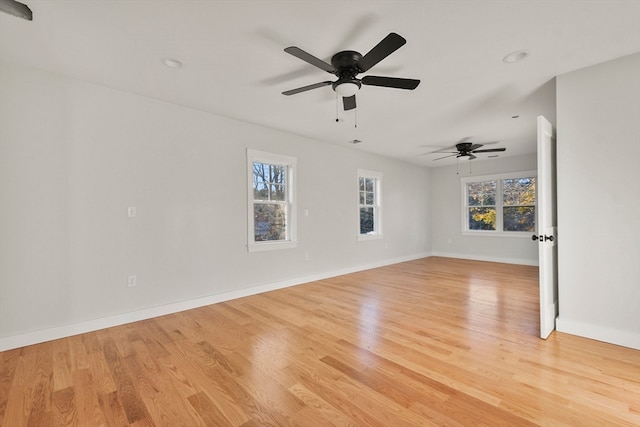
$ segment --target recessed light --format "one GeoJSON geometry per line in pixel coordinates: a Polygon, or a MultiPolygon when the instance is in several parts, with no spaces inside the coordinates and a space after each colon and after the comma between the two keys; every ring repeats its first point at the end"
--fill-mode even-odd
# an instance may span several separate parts
{"type": "Polygon", "coordinates": [[[508,63],[513,63],[518,62],[524,59],[528,56],[528,52],[524,50],[518,50],[520,51],[515,51],[510,53],[503,58],[503,62],[508,63]]]}
{"type": "Polygon", "coordinates": [[[163,64],[168,67],[176,69],[182,67],[182,63],[178,60],[171,58],[163,58],[162,61],[163,64]]]}

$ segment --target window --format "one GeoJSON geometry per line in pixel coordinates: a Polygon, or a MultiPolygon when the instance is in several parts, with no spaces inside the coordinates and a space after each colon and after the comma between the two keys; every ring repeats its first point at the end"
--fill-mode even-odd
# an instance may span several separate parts
{"type": "Polygon", "coordinates": [[[248,248],[249,252],[285,248],[291,248],[296,246],[295,232],[294,175],[296,163],[296,158],[248,149],[247,153],[249,193],[248,228],[248,248]]]}
{"type": "Polygon", "coordinates": [[[382,235],[382,221],[381,194],[382,174],[377,172],[369,171],[358,169],[358,196],[359,240],[365,240],[375,238],[380,238],[382,235]]]}
{"type": "Polygon", "coordinates": [[[462,178],[463,210],[463,233],[468,234],[484,234],[529,237],[531,232],[535,232],[536,208],[536,171],[479,177],[462,178]]]}

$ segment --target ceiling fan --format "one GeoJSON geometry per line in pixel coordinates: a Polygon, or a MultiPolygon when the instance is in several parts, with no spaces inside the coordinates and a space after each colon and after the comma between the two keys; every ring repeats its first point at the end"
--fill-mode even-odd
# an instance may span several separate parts
{"type": "Polygon", "coordinates": [[[7,13],[12,15],[29,21],[33,20],[33,15],[31,9],[25,4],[19,2],[15,0],[0,0],[0,11],[7,13]]]}
{"type": "Polygon", "coordinates": [[[443,150],[436,151],[433,153],[453,153],[433,160],[435,161],[450,157],[456,156],[458,158],[465,157],[469,157],[469,161],[478,158],[473,154],[480,153],[503,152],[507,149],[505,148],[479,149],[486,144],[475,144],[471,142],[460,142],[454,146],[457,151],[444,151],[453,148],[453,147],[443,149],[443,150]]]}
{"type": "Polygon", "coordinates": [[[356,95],[362,84],[367,85],[412,90],[419,86],[420,80],[402,78],[375,76],[365,76],[361,79],[355,77],[360,73],[367,71],[406,43],[406,39],[395,33],[390,33],[364,56],[358,52],[348,50],[339,52],[332,56],[330,64],[318,58],[295,46],[287,47],[284,51],[327,72],[336,75],[339,80],[333,81],[325,81],[282,92],[283,94],[288,96],[325,86],[331,85],[334,91],[343,98],[343,104],[344,110],[356,109],[356,95]]]}

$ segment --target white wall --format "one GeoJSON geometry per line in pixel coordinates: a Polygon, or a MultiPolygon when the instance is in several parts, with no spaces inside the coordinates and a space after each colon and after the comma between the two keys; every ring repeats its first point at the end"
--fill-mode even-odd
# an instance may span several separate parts
{"type": "Polygon", "coordinates": [[[428,255],[430,245],[429,172],[425,168],[260,127],[27,68],[2,63],[0,67],[0,339],[0,350],[151,316],[312,279],[428,255]],[[248,253],[246,247],[247,224],[246,152],[247,147],[293,156],[298,158],[298,248],[289,250],[248,253]],[[383,172],[384,240],[357,242],[357,168],[383,172]],[[127,288],[127,275],[137,274],[138,286],[127,288]],[[137,206],[137,219],[127,219],[127,206],[137,206]]]}
{"type": "Polygon", "coordinates": [[[640,61],[640,54],[635,54],[557,77],[557,124],[559,292],[559,316],[557,330],[640,349],[640,61]]]}
{"type": "Polygon", "coordinates": [[[503,173],[536,170],[537,160],[535,154],[521,156],[507,157],[485,160],[461,161],[459,167],[455,166],[438,167],[432,170],[430,187],[431,203],[432,253],[435,255],[519,264],[538,265],[538,246],[528,238],[510,237],[495,237],[462,235],[461,202],[461,178],[465,177],[503,173]]]}

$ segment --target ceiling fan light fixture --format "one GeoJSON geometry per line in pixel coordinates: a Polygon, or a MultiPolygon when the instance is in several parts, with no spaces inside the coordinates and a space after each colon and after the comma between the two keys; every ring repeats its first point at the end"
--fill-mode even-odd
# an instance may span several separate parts
{"type": "Polygon", "coordinates": [[[337,84],[334,88],[337,94],[343,97],[350,97],[356,94],[360,88],[360,85],[355,82],[349,81],[350,82],[345,82],[337,84]]]}

